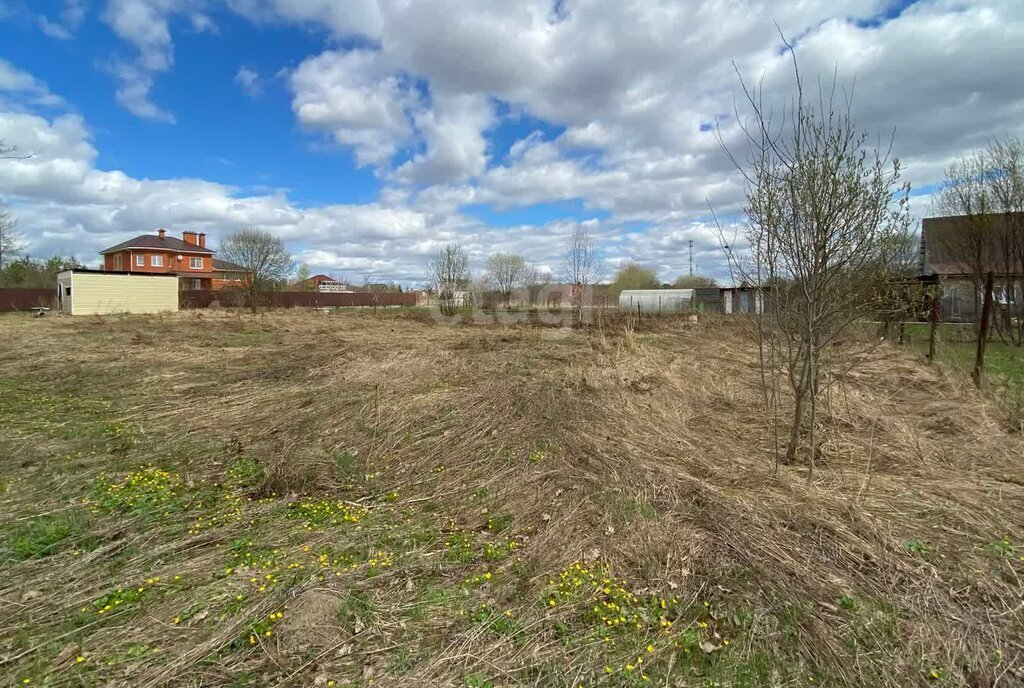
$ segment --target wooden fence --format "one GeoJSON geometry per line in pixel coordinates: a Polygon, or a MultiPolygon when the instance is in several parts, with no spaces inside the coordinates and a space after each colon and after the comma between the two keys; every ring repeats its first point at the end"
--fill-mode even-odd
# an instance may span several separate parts
{"type": "Polygon", "coordinates": [[[56,287],[52,288],[0,288],[0,312],[25,311],[37,306],[55,307],[56,287]]]}
{"type": "MultiPolygon", "coordinates": [[[[304,307],[361,307],[416,306],[419,296],[415,293],[333,293],[294,291],[283,291],[279,292],[261,292],[257,294],[257,306],[279,308],[304,307]]],[[[239,291],[231,290],[190,290],[180,292],[179,302],[180,308],[208,308],[212,306],[241,306],[248,305],[247,296],[239,291]]]]}

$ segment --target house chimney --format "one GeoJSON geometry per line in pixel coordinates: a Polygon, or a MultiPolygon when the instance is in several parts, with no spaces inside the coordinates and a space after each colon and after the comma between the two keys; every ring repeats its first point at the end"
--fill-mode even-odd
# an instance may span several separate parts
{"type": "Polygon", "coordinates": [[[199,233],[198,236],[198,245],[203,248],[205,248],[205,237],[206,237],[205,233],[199,233]]]}
{"type": "Polygon", "coordinates": [[[197,238],[197,233],[190,231],[182,231],[182,238],[184,243],[192,245],[198,245],[197,238]]]}
{"type": "Polygon", "coordinates": [[[166,229],[160,228],[158,230],[158,237],[161,239],[165,238],[166,233],[166,229]]]}

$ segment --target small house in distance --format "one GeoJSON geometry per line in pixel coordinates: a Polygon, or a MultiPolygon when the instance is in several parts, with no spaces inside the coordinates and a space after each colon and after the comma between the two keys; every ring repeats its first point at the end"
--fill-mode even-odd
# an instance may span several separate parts
{"type": "Polygon", "coordinates": [[[981,284],[986,273],[993,272],[997,310],[1006,310],[1008,303],[1019,304],[1024,300],[1021,284],[1024,280],[1024,213],[997,214],[924,218],[922,222],[920,252],[920,277],[923,282],[941,286],[940,319],[951,321],[976,321],[980,315],[982,300],[981,284]]]}
{"type": "Polygon", "coordinates": [[[758,288],[745,283],[734,286],[721,288],[721,309],[724,314],[758,314],[763,312],[765,296],[768,292],[767,287],[758,288]]]}
{"type": "Polygon", "coordinates": [[[304,280],[297,281],[291,285],[291,289],[303,291],[314,291],[322,293],[352,293],[356,291],[352,286],[342,281],[337,280],[325,274],[316,274],[304,280]]]}
{"type": "Polygon", "coordinates": [[[60,272],[57,276],[57,305],[60,312],[73,315],[88,315],[130,313],[138,314],[147,313],[174,312],[179,310],[178,276],[141,273],[112,272],[83,269],[73,269],[60,272]]]}

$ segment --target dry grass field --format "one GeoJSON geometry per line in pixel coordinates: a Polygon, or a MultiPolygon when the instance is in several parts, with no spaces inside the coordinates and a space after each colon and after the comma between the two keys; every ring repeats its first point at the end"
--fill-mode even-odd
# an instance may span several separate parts
{"type": "Polygon", "coordinates": [[[1024,676],[1024,455],[1000,410],[967,386],[959,371],[923,366],[909,352],[883,347],[831,389],[823,405],[821,463],[810,485],[800,464],[773,471],[768,430],[760,416],[756,347],[734,323],[648,322],[636,333],[613,327],[583,332],[524,326],[443,325],[399,314],[199,313],[162,317],[0,318],[0,686],[494,686],[1022,686],[1024,676]]]}

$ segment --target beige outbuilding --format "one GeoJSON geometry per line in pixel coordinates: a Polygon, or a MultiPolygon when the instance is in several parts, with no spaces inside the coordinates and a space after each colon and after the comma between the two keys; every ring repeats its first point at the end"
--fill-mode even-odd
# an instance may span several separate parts
{"type": "Polygon", "coordinates": [[[114,314],[119,313],[153,313],[179,311],[179,281],[177,275],[137,274],[108,272],[82,269],[61,271],[57,276],[57,298],[58,308],[61,312],[76,315],[114,314]]]}

